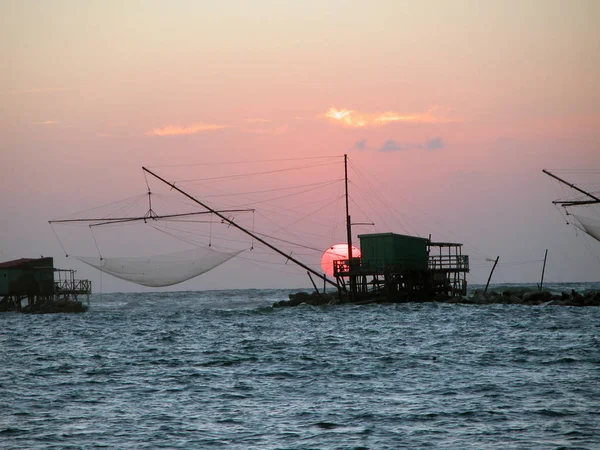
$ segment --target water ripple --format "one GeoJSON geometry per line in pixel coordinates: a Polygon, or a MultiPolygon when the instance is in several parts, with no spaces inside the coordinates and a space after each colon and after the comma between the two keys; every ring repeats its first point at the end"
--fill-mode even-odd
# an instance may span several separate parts
{"type": "Polygon", "coordinates": [[[541,448],[600,448],[600,347],[600,308],[532,307],[517,305],[488,305],[414,304],[308,307],[275,310],[269,305],[287,296],[287,291],[226,291],[141,294],[108,294],[93,297],[91,310],[87,314],[36,316],[10,314],[0,315],[0,443],[2,448],[261,448],[541,448]]]}

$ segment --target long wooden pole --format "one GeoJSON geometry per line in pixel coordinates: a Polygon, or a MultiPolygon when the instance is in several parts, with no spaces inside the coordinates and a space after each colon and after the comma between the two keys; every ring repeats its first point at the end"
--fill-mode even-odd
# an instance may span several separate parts
{"type": "MultiPolygon", "coordinates": [[[[210,211],[202,211],[200,212],[196,212],[162,215],[157,215],[133,217],[102,218],[92,218],[70,219],[52,220],[48,221],[49,224],[79,222],[96,222],[98,223],[93,223],[89,226],[96,226],[121,223],[125,222],[155,220],[171,218],[179,218],[189,216],[210,214],[210,211]]],[[[229,209],[227,210],[221,210],[219,211],[225,213],[228,212],[254,212],[254,209],[229,209]]]]}
{"type": "Polygon", "coordinates": [[[493,267],[491,271],[485,287],[484,293],[487,292],[492,276],[495,269],[497,265],[499,260],[499,256],[498,256],[495,261],[493,267]]]}
{"type": "MultiPolygon", "coordinates": [[[[353,254],[351,221],[351,217],[349,211],[348,177],[347,154],[344,154],[345,196],[346,218],[347,237],[348,257],[348,268],[351,273],[353,265],[352,262],[353,254]]],[[[356,291],[356,277],[353,275],[349,275],[349,282],[350,288],[349,293],[351,301],[355,297],[356,291]]]]}
{"type": "Polygon", "coordinates": [[[541,291],[543,287],[543,283],[544,279],[546,265],[548,252],[548,249],[546,249],[545,254],[544,260],[542,273],[541,277],[541,281],[539,286],[539,290],[541,291]]]}
{"type": "Polygon", "coordinates": [[[337,287],[337,284],[324,275],[319,273],[290,255],[288,255],[263,239],[239,225],[232,220],[221,214],[207,205],[176,186],[175,184],[168,181],[146,168],[142,167],[143,170],[164,183],[199,205],[213,213],[227,223],[243,232],[272,250],[301,267],[332,285],[337,287]]]}
{"type": "Polygon", "coordinates": [[[349,213],[349,206],[348,183],[348,175],[347,160],[347,156],[345,153],[344,158],[345,180],[345,197],[346,219],[347,236],[348,258],[351,259],[352,257],[352,242],[351,223],[351,219],[349,213]]]}
{"type": "MultiPolygon", "coordinates": [[[[588,192],[578,187],[573,184],[566,181],[559,177],[544,169],[543,168],[542,172],[551,177],[559,181],[573,189],[581,193],[582,193],[591,198],[596,202],[600,202],[600,198],[599,198],[588,192]]],[[[555,202],[558,203],[566,203],[564,202],[555,202]]]]}
{"type": "Polygon", "coordinates": [[[316,293],[317,293],[318,296],[322,296],[321,295],[312,277],[310,272],[307,271],[307,274],[311,282],[312,283],[316,293]]]}

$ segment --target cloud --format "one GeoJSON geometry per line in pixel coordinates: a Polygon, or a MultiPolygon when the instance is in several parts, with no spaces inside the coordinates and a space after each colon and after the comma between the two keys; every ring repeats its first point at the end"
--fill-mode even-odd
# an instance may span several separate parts
{"type": "Polygon", "coordinates": [[[40,125],[52,125],[60,123],[58,121],[48,120],[47,121],[37,122],[36,122],[33,124],[40,125]]]}
{"type": "Polygon", "coordinates": [[[352,127],[354,128],[359,127],[364,127],[367,125],[367,121],[360,115],[354,111],[347,109],[343,109],[339,110],[334,107],[330,107],[324,116],[330,123],[337,124],[347,127],[352,127]]]}
{"type": "Polygon", "coordinates": [[[350,149],[350,150],[354,150],[363,151],[367,149],[367,141],[366,139],[364,140],[360,140],[354,143],[354,144],[350,149]]]}
{"type": "Polygon", "coordinates": [[[391,152],[405,150],[407,148],[399,144],[394,140],[388,139],[390,140],[385,141],[385,142],[381,148],[379,148],[379,151],[384,152],[391,152]]]}
{"type": "Polygon", "coordinates": [[[443,140],[439,137],[427,141],[424,143],[398,143],[397,141],[390,139],[386,141],[379,149],[380,152],[390,152],[412,150],[418,149],[430,151],[435,150],[441,149],[445,147],[443,140]]]}
{"type": "Polygon", "coordinates": [[[437,137],[423,144],[420,148],[427,150],[435,150],[444,148],[445,145],[443,141],[440,137],[437,137]]]}
{"type": "Polygon", "coordinates": [[[202,123],[198,123],[187,126],[169,125],[160,128],[156,128],[146,133],[147,135],[154,136],[170,136],[187,135],[196,134],[204,132],[217,130],[227,128],[223,125],[210,124],[202,123]]]}
{"type": "Polygon", "coordinates": [[[378,115],[374,118],[374,122],[377,124],[383,125],[391,123],[407,123],[430,124],[438,124],[455,122],[455,120],[448,118],[442,112],[439,107],[434,107],[423,113],[400,114],[393,111],[388,111],[378,115]]]}
{"type": "Polygon", "coordinates": [[[351,128],[360,128],[382,126],[394,123],[425,124],[437,124],[457,122],[457,120],[449,118],[440,107],[435,106],[425,112],[417,113],[401,113],[393,111],[388,111],[381,113],[361,113],[354,110],[331,107],[322,115],[329,123],[351,128]]]}

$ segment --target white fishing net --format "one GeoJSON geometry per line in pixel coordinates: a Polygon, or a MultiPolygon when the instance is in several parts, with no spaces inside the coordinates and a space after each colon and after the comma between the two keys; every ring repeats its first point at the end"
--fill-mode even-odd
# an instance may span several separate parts
{"type": "Polygon", "coordinates": [[[581,225],[582,229],[589,235],[596,239],[596,240],[600,241],[600,220],[586,217],[578,215],[571,215],[576,218],[581,225]]]}
{"type": "Polygon", "coordinates": [[[170,254],[147,257],[120,257],[116,258],[98,257],[76,257],[81,261],[103,272],[131,282],[150,287],[163,287],[180,283],[198,276],[216,267],[244,251],[223,252],[204,247],[199,247],[189,250],[170,254]]]}

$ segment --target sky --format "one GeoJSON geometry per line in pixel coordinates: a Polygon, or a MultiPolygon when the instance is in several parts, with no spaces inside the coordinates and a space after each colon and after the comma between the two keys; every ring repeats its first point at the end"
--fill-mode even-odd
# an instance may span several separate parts
{"type": "MultiPolygon", "coordinates": [[[[549,249],[548,281],[600,281],[600,245],[568,226],[551,201],[564,193],[541,169],[555,170],[573,182],[600,188],[600,32],[597,26],[600,1],[311,1],[54,1],[0,0],[0,260],[53,255],[58,266],[74,268],[106,291],[141,290],[138,286],[104,277],[64,254],[47,221],[143,192],[146,188],[140,167],[318,157],[348,154],[349,160],[380,183],[394,212],[377,231],[401,232],[462,242],[473,260],[469,282],[485,284],[491,259],[501,256],[496,282],[537,282],[545,249],[549,249]]],[[[276,271],[235,260],[173,289],[207,289],[292,287],[308,283],[305,277],[272,276],[276,271]]]]}

